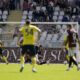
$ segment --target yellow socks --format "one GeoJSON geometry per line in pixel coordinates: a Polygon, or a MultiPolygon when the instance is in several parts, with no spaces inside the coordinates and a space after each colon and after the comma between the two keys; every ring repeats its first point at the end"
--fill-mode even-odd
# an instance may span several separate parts
{"type": "Polygon", "coordinates": [[[21,56],[21,62],[20,60],[21,64],[21,67],[24,67],[24,61],[25,63],[24,56],[21,56]]]}

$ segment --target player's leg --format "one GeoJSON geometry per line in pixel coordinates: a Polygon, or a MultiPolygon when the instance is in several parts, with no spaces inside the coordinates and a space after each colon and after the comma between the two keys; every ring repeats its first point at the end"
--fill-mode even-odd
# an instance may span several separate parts
{"type": "Polygon", "coordinates": [[[67,63],[69,61],[68,50],[66,48],[66,57],[67,63]]]}
{"type": "Polygon", "coordinates": [[[22,72],[24,68],[24,64],[25,60],[24,58],[25,54],[25,46],[22,46],[22,50],[20,58],[21,67],[20,72],[22,72]]]}
{"type": "Polygon", "coordinates": [[[36,57],[35,56],[31,58],[32,64],[32,71],[35,72],[36,72],[36,67],[35,69],[36,65],[36,57]]]}
{"type": "Polygon", "coordinates": [[[8,64],[7,57],[4,56],[2,52],[2,48],[0,48],[0,56],[2,60],[6,62],[6,64],[8,64]]]}
{"type": "Polygon", "coordinates": [[[6,56],[4,56],[3,55],[2,60],[6,62],[7,65],[8,63],[8,61],[6,56]]]}
{"type": "Polygon", "coordinates": [[[69,49],[68,52],[69,59],[68,63],[68,67],[67,71],[69,71],[71,67],[72,63],[72,56],[73,52],[72,49],[69,49]]]}
{"type": "Polygon", "coordinates": [[[72,58],[73,63],[77,66],[77,70],[80,70],[80,67],[79,67],[75,57],[74,55],[72,58]]]}
{"type": "Polygon", "coordinates": [[[77,53],[76,48],[73,48],[73,52],[74,54],[72,58],[73,62],[77,67],[77,70],[80,70],[80,67],[79,69],[78,64],[76,54],[77,53]]]}
{"type": "Polygon", "coordinates": [[[32,71],[35,72],[36,72],[36,50],[34,45],[30,45],[29,47],[30,51],[30,53],[32,64],[32,71]]]}
{"type": "Polygon", "coordinates": [[[66,60],[64,62],[65,65],[70,62],[69,61],[68,51],[69,50],[65,49],[65,58],[66,60]]]}
{"type": "Polygon", "coordinates": [[[69,63],[67,71],[69,71],[71,67],[72,63],[72,56],[69,56],[70,59],[69,60],[68,65],[69,63]]]}

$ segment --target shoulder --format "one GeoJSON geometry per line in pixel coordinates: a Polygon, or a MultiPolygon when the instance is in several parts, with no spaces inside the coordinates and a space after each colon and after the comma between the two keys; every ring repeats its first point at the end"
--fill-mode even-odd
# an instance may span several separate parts
{"type": "Polygon", "coordinates": [[[34,25],[30,25],[31,28],[36,28],[38,27],[34,25]]]}
{"type": "Polygon", "coordinates": [[[20,31],[24,30],[24,26],[20,28],[19,31],[20,31]]]}

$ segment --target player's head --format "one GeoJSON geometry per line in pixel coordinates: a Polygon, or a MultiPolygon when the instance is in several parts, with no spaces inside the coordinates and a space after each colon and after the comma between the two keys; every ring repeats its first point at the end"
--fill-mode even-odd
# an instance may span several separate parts
{"type": "Polygon", "coordinates": [[[29,25],[31,22],[31,20],[27,19],[26,21],[26,25],[29,25]]]}
{"type": "Polygon", "coordinates": [[[67,28],[67,30],[71,30],[72,29],[72,25],[68,25],[67,28]]]}

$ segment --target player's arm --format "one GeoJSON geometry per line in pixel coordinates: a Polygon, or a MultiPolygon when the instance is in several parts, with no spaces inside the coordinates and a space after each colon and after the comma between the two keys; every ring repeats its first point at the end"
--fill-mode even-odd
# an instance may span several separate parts
{"type": "Polygon", "coordinates": [[[39,41],[39,39],[41,35],[41,31],[38,27],[34,26],[33,28],[35,32],[38,32],[38,36],[36,41],[39,41]]]}
{"type": "Polygon", "coordinates": [[[34,30],[40,32],[42,31],[38,28],[39,27],[34,26],[34,30]]]}
{"type": "Polygon", "coordinates": [[[7,57],[8,59],[10,52],[9,54],[9,50],[7,50],[7,57]]]}
{"type": "Polygon", "coordinates": [[[68,36],[66,36],[63,43],[63,48],[66,48],[66,46],[68,43],[68,36]]]}
{"type": "Polygon", "coordinates": [[[21,40],[20,40],[22,36],[23,28],[22,26],[19,30],[18,39],[17,45],[20,46],[21,44],[21,40]]]}

